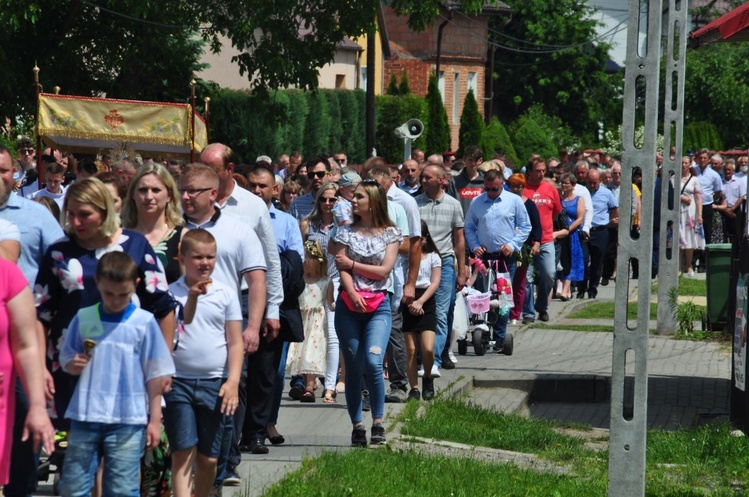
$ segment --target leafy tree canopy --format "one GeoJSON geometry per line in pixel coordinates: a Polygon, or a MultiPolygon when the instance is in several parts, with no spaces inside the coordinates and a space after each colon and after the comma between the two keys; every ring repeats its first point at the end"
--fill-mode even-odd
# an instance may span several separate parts
{"type": "MultiPolygon", "coordinates": [[[[620,98],[604,70],[610,46],[597,37],[598,22],[593,18],[594,11],[585,0],[504,0],[514,10],[508,24],[508,16],[495,16],[491,22],[491,42],[495,44],[495,107],[501,119],[506,122],[515,120],[533,105],[540,105],[546,114],[560,117],[577,135],[594,134],[597,124],[607,113],[603,105],[620,98]]],[[[616,119],[621,120],[621,112],[615,113],[616,119]]]]}
{"type": "Polygon", "coordinates": [[[707,121],[715,125],[725,146],[730,147],[745,147],[749,142],[749,128],[746,123],[746,116],[749,111],[749,43],[722,43],[709,45],[696,50],[687,49],[684,107],[685,124],[703,121],[707,121]]]}
{"type": "MultiPolygon", "coordinates": [[[[189,93],[189,82],[198,67],[203,42],[207,42],[213,51],[219,51],[227,40],[240,53],[232,58],[254,89],[270,89],[291,86],[314,90],[318,84],[318,69],[333,60],[337,45],[345,36],[354,37],[374,29],[378,3],[367,0],[226,0],[222,2],[130,0],[0,0],[0,59],[3,63],[4,75],[0,84],[0,112],[14,116],[21,108],[28,112],[33,108],[33,78],[31,69],[36,61],[41,70],[41,81],[46,92],[58,84],[66,94],[94,95],[104,93],[111,97],[168,100],[183,100],[189,93]]],[[[409,16],[413,26],[423,28],[439,16],[438,2],[424,3],[412,0],[399,0],[394,3],[397,12],[409,16]]],[[[459,0],[467,12],[481,7],[479,0],[459,0]]]]}

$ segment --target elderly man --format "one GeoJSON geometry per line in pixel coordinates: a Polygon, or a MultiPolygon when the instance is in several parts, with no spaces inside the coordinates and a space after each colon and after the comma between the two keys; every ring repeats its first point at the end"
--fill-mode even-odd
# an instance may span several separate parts
{"type": "Polygon", "coordinates": [[[723,218],[725,235],[728,242],[732,243],[736,241],[737,233],[737,228],[742,217],[741,206],[746,196],[746,178],[736,178],[734,160],[730,159],[724,163],[723,171],[725,177],[723,185],[723,190],[726,199],[726,203],[720,207],[716,206],[716,209],[720,210],[723,218]]]}
{"type": "Polygon", "coordinates": [[[437,326],[434,350],[435,356],[434,366],[438,369],[443,366],[447,369],[453,369],[454,365],[445,347],[449,340],[452,328],[454,302],[456,298],[456,286],[460,289],[464,286],[468,278],[468,271],[465,261],[465,245],[463,231],[464,220],[461,206],[458,201],[444,192],[448,179],[446,171],[437,165],[427,165],[421,173],[421,178],[423,193],[415,198],[421,218],[427,224],[432,238],[442,257],[442,273],[440,283],[435,295],[437,326]]]}
{"type": "MultiPolygon", "coordinates": [[[[699,179],[702,192],[702,214],[705,239],[705,244],[712,243],[713,204],[714,198],[714,192],[722,192],[722,180],[720,176],[710,165],[710,152],[706,149],[701,149],[697,157],[698,166],[696,171],[699,179]]],[[[704,260],[702,265],[704,268],[704,260]]]]}
{"type": "MultiPolygon", "coordinates": [[[[489,261],[497,261],[501,270],[506,267],[512,280],[516,267],[515,252],[520,251],[530,233],[531,227],[529,218],[521,197],[503,189],[504,181],[503,171],[489,170],[484,177],[484,192],[472,202],[465,219],[465,235],[468,248],[477,257],[489,261]]],[[[500,315],[494,325],[494,331],[498,347],[502,349],[509,314],[500,315]]]]}
{"type": "Polygon", "coordinates": [[[113,164],[113,170],[117,175],[121,182],[126,185],[129,185],[136,173],[137,169],[133,162],[128,159],[122,159],[113,164]]]}
{"type": "Polygon", "coordinates": [[[413,158],[408,160],[404,161],[400,169],[401,176],[402,180],[398,187],[407,193],[413,196],[416,195],[420,188],[420,178],[419,180],[420,170],[419,165],[413,158]]]}
{"type": "Polygon", "coordinates": [[[609,234],[608,229],[610,225],[618,225],[619,214],[618,210],[619,204],[610,189],[600,186],[600,172],[596,169],[591,169],[587,175],[587,184],[593,203],[593,218],[589,242],[590,264],[587,288],[589,298],[594,299],[596,298],[609,234]]]}

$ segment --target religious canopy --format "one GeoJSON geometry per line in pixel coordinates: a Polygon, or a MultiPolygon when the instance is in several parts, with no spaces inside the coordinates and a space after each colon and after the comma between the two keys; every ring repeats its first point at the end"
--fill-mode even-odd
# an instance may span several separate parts
{"type": "Polygon", "coordinates": [[[158,153],[178,155],[189,155],[192,149],[199,154],[207,144],[207,129],[205,121],[187,104],[135,101],[48,94],[41,93],[39,97],[38,118],[38,132],[45,144],[74,152],[93,153],[118,148],[129,148],[141,153],[158,153]]]}

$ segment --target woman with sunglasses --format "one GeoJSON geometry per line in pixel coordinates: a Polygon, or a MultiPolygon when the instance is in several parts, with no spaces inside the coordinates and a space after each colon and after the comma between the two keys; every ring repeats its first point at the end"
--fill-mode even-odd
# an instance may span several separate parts
{"type": "Polygon", "coordinates": [[[370,397],[373,422],[371,431],[370,444],[385,444],[385,436],[382,421],[384,411],[385,389],[382,366],[391,328],[391,313],[389,297],[387,291],[402,236],[400,230],[393,225],[388,217],[386,192],[373,180],[366,180],[361,182],[354,192],[353,205],[354,222],[349,226],[339,226],[334,237],[333,250],[335,254],[335,262],[340,274],[341,289],[335,305],[335,327],[340,341],[346,368],[346,379],[345,392],[347,408],[353,427],[351,442],[353,446],[367,446],[366,431],[362,422],[362,379],[365,374],[370,397]]]}
{"type": "MultiPolygon", "coordinates": [[[[325,252],[328,262],[327,275],[337,288],[339,275],[335,265],[334,256],[327,251],[329,242],[335,223],[333,212],[333,207],[338,199],[338,184],[327,182],[322,185],[318,191],[312,213],[300,223],[303,241],[317,241],[325,252]]],[[[327,338],[327,367],[324,384],[323,403],[335,403],[336,382],[339,362],[339,343],[337,335],[330,332],[333,324],[329,322],[327,338]]],[[[328,313],[328,320],[333,319],[332,313],[328,313]]],[[[300,386],[298,382],[293,382],[292,386],[300,386]]]]}

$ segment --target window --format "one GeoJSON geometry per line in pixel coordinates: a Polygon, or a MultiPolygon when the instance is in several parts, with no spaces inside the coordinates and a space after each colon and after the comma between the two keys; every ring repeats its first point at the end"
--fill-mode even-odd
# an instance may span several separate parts
{"type": "Polygon", "coordinates": [[[362,66],[364,67],[360,67],[360,81],[359,88],[365,90],[366,90],[367,86],[367,66],[362,66]]]}
{"type": "Polygon", "coordinates": [[[344,74],[337,74],[335,78],[335,88],[338,89],[345,89],[346,87],[346,75],[344,74]]]}
{"type": "Polygon", "coordinates": [[[439,73],[438,80],[438,87],[442,100],[443,106],[445,102],[445,75],[444,71],[440,71],[439,73]]]}
{"type": "Polygon", "coordinates": [[[469,72],[467,78],[467,85],[468,89],[473,91],[474,95],[475,98],[478,99],[477,82],[477,73],[475,72],[469,72]]]}
{"type": "Polygon", "coordinates": [[[453,97],[452,120],[452,124],[460,124],[460,115],[459,111],[460,107],[460,72],[453,72],[453,97]]]}

